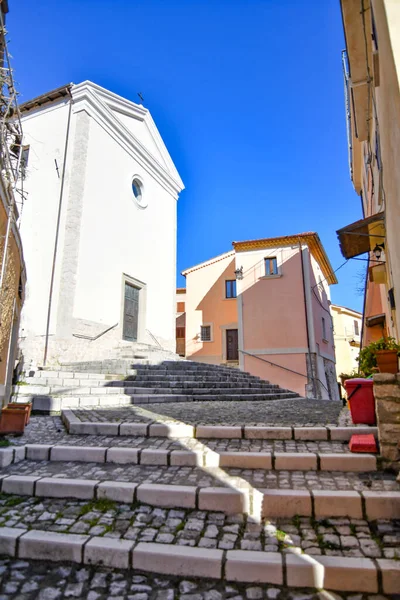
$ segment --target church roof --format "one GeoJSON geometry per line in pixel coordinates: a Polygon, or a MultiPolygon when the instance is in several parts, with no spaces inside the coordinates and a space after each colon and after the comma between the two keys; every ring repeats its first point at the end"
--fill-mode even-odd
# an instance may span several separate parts
{"type": "Polygon", "coordinates": [[[148,109],[106,89],[90,81],[85,81],[78,84],[70,83],[50,91],[20,105],[22,119],[26,118],[59,103],[64,104],[67,99],[72,99],[73,106],[78,110],[82,110],[78,103],[84,103],[84,109],[130,153],[145,170],[149,171],[160,184],[176,198],[180,192],[184,189],[184,185],[151,115],[148,109]],[[134,127],[135,123],[141,126],[140,130],[134,127]]]}

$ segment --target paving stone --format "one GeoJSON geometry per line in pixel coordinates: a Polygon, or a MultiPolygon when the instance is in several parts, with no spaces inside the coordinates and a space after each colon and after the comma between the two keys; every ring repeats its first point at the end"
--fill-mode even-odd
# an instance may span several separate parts
{"type": "Polygon", "coordinates": [[[135,496],[135,491],[137,487],[136,483],[122,482],[106,481],[99,484],[97,488],[97,498],[106,498],[118,502],[131,504],[134,500],[135,496]]]}
{"type": "Polygon", "coordinates": [[[106,462],[120,464],[138,464],[139,460],[139,453],[138,449],[130,448],[108,448],[106,456],[106,462]]]}
{"type": "Polygon", "coordinates": [[[133,567],[140,570],[155,572],[162,574],[196,577],[201,577],[220,578],[222,566],[222,558],[223,552],[220,550],[213,550],[181,546],[163,545],[151,543],[139,543],[133,550],[133,567]]]}
{"type": "Polygon", "coordinates": [[[280,470],[286,470],[290,471],[297,470],[301,471],[316,470],[317,468],[317,458],[316,454],[310,453],[294,453],[286,452],[288,453],[283,453],[275,452],[275,469],[280,470]]]}
{"type": "Polygon", "coordinates": [[[10,556],[16,556],[16,549],[17,541],[26,531],[26,529],[19,528],[5,527],[0,527],[0,554],[4,554],[10,556]]]}
{"type": "Polygon", "coordinates": [[[384,518],[391,519],[400,518],[400,492],[387,492],[363,491],[362,494],[365,500],[366,512],[369,520],[374,520],[380,518],[384,518]]]}
{"type": "Polygon", "coordinates": [[[3,479],[2,484],[2,492],[8,494],[27,495],[29,496],[33,495],[35,483],[40,477],[28,476],[21,476],[13,475],[3,479]]]}
{"type": "Polygon", "coordinates": [[[103,447],[91,447],[57,446],[51,447],[50,456],[51,461],[67,461],[90,462],[105,462],[106,449],[103,447]]]}
{"type": "Polygon", "coordinates": [[[260,490],[262,494],[262,516],[267,517],[292,517],[296,515],[311,516],[312,512],[312,506],[310,493],[308,491],[300,490],[260,490]]]}
{"type": "Polygon", "coordinates": [[[258,552],[235,550],[227,551],[227,556],[225,568],[226,578],[229,581],[243,581],[255,583],[258,582],[282,585],[283,580],[282,558],[278,553],[258,552]]]}
{"type": "Polygon", "coordinates": [[[289,440],[292,439],[292,427],[273,427],[269,428],[260,426],[261,427],[257,427],[245,426],[245,439],[285,439],[289,440]]]}
{"type": "Polygon", "coordinates": [[[29,531],[20,538],[18,553],[21,558],[49,560],[52,561],[63,561],[81,562],[82,558],[82,550],[83,544],[90,538],[81,535],[54,533],[46,531],[29,531]]]}
{"type": "Polygon", "coordinates": [[[42,478],[36,482],[36,496],[60,498],[92,499],[94,496],[95,488],[99,481],[95,480],[60,478],[42,478]]]}
{"type": "Polygon", "coordinates": [[[315,513],[316,518],[325,517],[347,516],[357,518],[363,518],[362,509],[361,496],[357,492],[351,491],[339,491],[313,490],[315,513]]]}
{"type": "Polygon", "coordinates": [[[387,594],[398,594],[400,589],[399,585],[400,579],[400,563],[399,561],[383,559],[378,559],[377,562],[381,571],[382,575],[382,582],[383,592],[387,594]]]}
{"type": "Polygon", "coordinates": [[[223,510],[228,514],[235,514],[243,512],[245,513],[249,512],[249,496],[247,490],[235,490],[223,488],[201,488],[199,494],[199,508],[202,510],[209,510],[214,511],[223,510]]]}
{"type": "Polygon", "coordinates": [[[196,505],[196,487],[187,486],[150,484],[141,484],[137,489],[137,498],[140,502],[173,508],[174,507],[194,508],[196,505]]]}
{"type": "Polygon", "coordinates": [[[125,540],[97,537],[93,537],[85,546],[84,551],[84,564],[101,564],[109,567],[122,568],[128,568],[130,565],[130,552],[133,547],[133,543],[129,541],[125,540]]]}

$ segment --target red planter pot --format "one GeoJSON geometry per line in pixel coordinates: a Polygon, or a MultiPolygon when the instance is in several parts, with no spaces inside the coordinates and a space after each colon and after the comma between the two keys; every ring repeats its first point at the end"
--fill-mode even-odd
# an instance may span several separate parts
{"type": "Polygon", "coordinates": [[[398,356],[396,350],[376,350],[376,359],[378,368],[381,373],[386,373],[397,374],[399,370],[398,365],[398,356]]]}
{"type": "Polygon", "coordinates": [[[19,408],[10,408],[6,407],[1,410],[0,427],[0,433],[3,434],[10,433],[19,434],[23,434],[25,426],[27,414],[27,409],[22,410],[19,408]]]}
{"type": "Polygon", "coordinates": [[[25,425],[29,424],[32,407],[32,403],[30,402],[26,403],[14,402],[10,402],[7,406],[8,408],[12,408],[22,410],[20,409],[25,410],[26,418],[25,425]]]}

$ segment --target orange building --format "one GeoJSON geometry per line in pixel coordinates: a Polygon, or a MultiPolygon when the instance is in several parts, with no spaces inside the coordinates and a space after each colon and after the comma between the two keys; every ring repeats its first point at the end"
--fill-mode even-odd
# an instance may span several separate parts
{"type": "Polygon", "coordinates": [[[296,235],[233,243],[233,250],[185,270],[182,274],[186,277],[185,321],[186,325],[186,358],[201,362],[232,365],[304,395],[322,398],[338,398],[335,368],[335,356],[331,315],[329,285],[337,282],[317,233],[305,233],[296,235]]]}

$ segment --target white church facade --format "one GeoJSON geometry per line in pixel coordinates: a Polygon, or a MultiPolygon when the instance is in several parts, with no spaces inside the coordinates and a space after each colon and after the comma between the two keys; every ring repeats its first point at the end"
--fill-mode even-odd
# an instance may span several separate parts
{"type": "Polygon", "coordinates": [[[183,183],[148,110],[89,81],[78,84],[70,84],[21,105],[26,162],[25,199],[21,221],[21,231],[27,267],[28,280],[20,334],[24,362],[40,365],[113,357],[114,350],[135,342],[158,346],[175,351],[175,309],[177,202],[183,183]]]}

